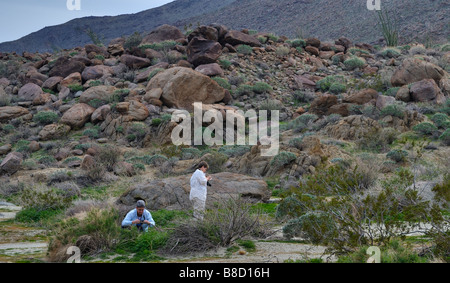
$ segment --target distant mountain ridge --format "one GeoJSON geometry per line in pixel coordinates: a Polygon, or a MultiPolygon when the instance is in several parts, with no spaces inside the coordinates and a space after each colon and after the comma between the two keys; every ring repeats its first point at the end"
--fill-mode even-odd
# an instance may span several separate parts
{"type": "MultiPolygon", "coordinates": [[[[60,49],[66,49],[91,43],[89,36],[85,32],[89,27],[107,43],[112,39],[122,36],[127,36],[136,31],[145,34],[163,24],[170,24],[181,28],[191,25],[218,23],[233,29],[239,29],[246,28],[294,37],[300,34],[306,37],[313,36],[325,40],[333,40],[343,36],[347,37],[357,42],[376,43],[382,36],[377,26],[377,14],[373,11],[368,11],[366,0],[283,0],[279,1],[269,0],[178,0],[162,6],[138,13],[109,17],[87,17],[73,20],[61,25],[47,27],[17,40],[0,44],[0,51],[5,52],[14,51],[18,52],[29,51],[50,52],[60,49]]],[[[398,24],[401,41],[406,42],[416,41],[423,42],[441,42],[450,40],[450,0],[382,0],[382,8],[387,9],[398,24]]]]}

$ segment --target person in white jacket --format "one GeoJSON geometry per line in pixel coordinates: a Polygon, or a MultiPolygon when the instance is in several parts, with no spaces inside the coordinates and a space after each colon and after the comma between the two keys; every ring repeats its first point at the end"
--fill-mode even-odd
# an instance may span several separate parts
{"type": "Polygon", "coordinates": [[[192,203],[193,207],[193,216],[199,220],[203,220],[207,194],[207,183],[211,178],[209,175],[207,178],[205,174],[209,166],[205,161],[201,161],[198,165],[196,170],[193,174],[190,180],[190,184],[191,188],[190,192],[190,196],[189,198],[192,203]]]}

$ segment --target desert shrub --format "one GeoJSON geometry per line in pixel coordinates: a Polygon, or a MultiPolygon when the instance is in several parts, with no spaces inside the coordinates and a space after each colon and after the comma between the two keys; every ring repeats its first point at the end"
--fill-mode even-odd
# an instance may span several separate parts
{"type": "Polygon", "coordinates": [[[42,125],[45,125],[54,123],[58,122],[59,118],[58,114],[55,113],[51,111],[43,111],[36,113],[33,117],[33,121],[42,125]]]}
{"type": "Polygon", "coordinates": [[[272,99],[268,99],[270,100],[265,100],[260,104],[259,109],[260,110],[266,110],[269,112],[268,115],[270,115],[270,112],[270,111],[275,110],[281,110],[282,106],[283,107],[282,103],[280,103],[280,101],[272,99]]]}
{"type": "Polygon", "coordinates": [[[181,254],[206,251],[222,247],[227,247],[237,241],[248,236],[260,236],[267,233],[266,223],[262,221],[261,213],[253,210],[251,205],[242,197],[231,197],[218,203],[216,208],[205,211],[204,221],[184,221],[174,227],[163,250],[164,253],[173,254],[181,254]]]}
{"type": "Polygon", "coordinates": [[[210,151],[206,154],[201,157],[202,160],[207,162],[209,166],[208,171],[210,174],[217,173],[223,171],[223,166],[228,159],[228,156],[224,153],[212,150],[213,151],[210,151]]]}
{"type": "Polygon", "coordinates": [[[337,235],[337,228],[335,223],[327,214],[318,212],[309,212],[299,217],[291,220],[283,227],[283,235],[288,238],[300,237],[314,244],[326,244],[337,235]]]}
{"type": "Polygon", "coordinates": [[[306,41],[302,39],[294,39],[296,40],[292,40],[288,42],[291,46],[295,48],[299,47],[303,48],[306,47],[306,41]]]}
{"type": "Polygon", "coordinates": [[[231,90],[231,86],[229,82],[225,79],[220,77],[212,77],[212,79],[218,83],[222,88],[229,90],[231,90]]]}
{"type": "Polygon", "coordinates": [[[280,57],[282,57],[287,56],[290,52],[290,48],[285,46],[281,46],[276,49],[275,54],[280,57]]]}
{"type": "Polygon", "coordinates": [[[139,46],[139,45],[142,41],[143,37],[142,36],[139,32],[134,32],[133,34],[128,37],[125,41],[125,42],[123,46],[125,49],[129,49],[129,50],[135,47],[139,46]]]}
{"type": "Polygon", "coordinates": [[[79,246],[82,256],[90,255],[102,252],[112,251],[122,239],[122,230],[120,226],[119,214],[116,208],[107,208],[102,209],[94,208],[88,212],[86,217],[81,220],[71,217],[57,223],[52,237],[49,244],[49,257],[52,262],[65,262],[69,256],[60,256],[64,254],[68,246],[79,246]]]}
{"type": "Polygon", "coordinates": [[[344,61],[344,64],[347,70],[354,70],[358,68],[362,68],[366,63],[365,62],[363,59],[355,56],[352,57],[344,61]]]}
{"type": "Polygon", "coordinates": [[[242,156],[246,153],[250,151],[251,147],[252,146],[246,145],[226,145],[218,149],[218,152],[226,154],[229,157],[233,157],[242,156]]]}
{"type": "Polygon", "coordinates": [[[389,96],[395,97],[397,93],[400,88],[398,87],[392,87],[394,88],[390,88],[386,91],[386,95],[389,96]]]}
{"type": "Polygon", "coordinates": [[[426,52],[427,51],[425,47],[421,45],[416,45],[418,46],[413,46],[409,51],[410,55],[414,56],[415,55],[424,55],[426,52]]]}
{"type": "Polygon", "coordinates": [[[428,122],[423,122],[413,127],[413,130],[418,133],[424,135],[431,135],[436,131],[438,130],[436,126],[428,122]]]}
{"type": "Polygon", "coordinates": [[[45,156],[43,156],[38,159],[38,161],[39,163],[44,165],[49,166],[56,162],[56,160],[53,156],[47,155],[45,156]]]}
{"type": "Polygon", "coordinates": [[[361,138],[356,141],[358,148],[362,150],[366,150],[378,152],[385,152],[389,150],[389,146],[398,138],[399,132],[393,128],[384,128],[380,130],[373,128],[369,129],[363,134],[361,138]]]}
{"type": "MultiPolygon", "coordinates": [[[[413,249],[410,244],[402,242],[398,240],[391,240],[387,245],[380,248],[381,254],[381,263],[423,263],[427,262],[427,258],[419,256],[418,252],[413,249]]],[[[371,255],[367,254],[368,246],[364,246],[355,251],[343,256],[339,257],[337,263],[367,263],[371,255]]]]}
{"type": "Polygon", "coordinates": [[[162,177],[166,177],[173,173],[174,168],[179,159],[175,157],[171,157],[160,166],[159,171],[159,172],[162,177]]]}
{"type": "Polygon", "coordinates": [[[334,94],[339,94],[345,92],[347,88],[346,89],[346,85],[339,83],[335,83],[331,84],[331,85],[329,89],[330,92],[334,94]]]}
{"type": "Polygon", "coordinates": [[[297,157],[294,153],[290,152],[283,151],[281,152],[275,156],[274,156],[270,162],[270,166],[275,168],[278,169],[283,167],[289,164],[294,161],[297,157]]]}
{"type": "Polygon", "coordinates": [[[380,115],[383,117],[388,116],[392,116],[400,118],[404,118],[405,114],[405,110],[404,107],[398,104],[393,104],[385,106],[380,112],[380,115]]]}
{"type": "Polygon", "coordinates": [[[257,93],[258,94],[266,93],[267,92],[271,92],[273,90],[271,86],[268,84],[264,82],[256,82],[253,86],[253,92],[257,93]]]}
{"type": "Polygon", "coordinates": [[[158,51],[167,51],[172,49],[177,45],[179,45],[180,44],[175,41],[171,40],[168,40],[160,42],[157,43],[147,44],[139,46],[139,48],[144,49],[142,50],[148,49],[152,49],[158,51]]]}
{"type": "Polygon", "coordinates": [[[394,47],[398,45],[398,28],[396,22],[392,19],[387,10],[382,10],[384,11],[377,11],[378,13],[378,25],[382,33],[388,47],[394,47]]]}
{"type": "Polygon", "coordinates": [[[232,62],[228,60],[224,59],[220,59],[218,62],[221,67],[225,69],[229,69],[229,68],[232,64],[232,62]]]}
{"type": "Polygon", "coordinates": [[[386,157],[398,163],[406,161],[408,154],[407,152],[403,150],[395,149],[396,150],[392,150],[387,153],[386,157]]]}
{"type": "Polygon", "coordinates": [[[147,162],[146,164],[154,166],[160,166],[169,159],[167,157],[163,155],[156,154],[149,157],[147,162]]]}
{"type": "Polygon", "coordinates": [[[439,138],[439,139],[444,145],[449,146],[450,146],[450,128],[448,129],[446,129],[439,138]]]}
{"type": "Polygon", "coordinates": [[[71,198],[66,198],[63,194],[59,193],[57,189],[51,188],[44,185],[36,184],[31,185],[33,186],[28,186],[23,189],[20,195],[19,200],[24,209],[33,209],[37,211],[56,210],[60,210],[68,206],[71,202],[71,198]]]}
{"type": "Polygon", "coordinates": [[[200,150],[196,148],[192,148],[188,147],[190,148],[182,148],[181,159],[184,160],[199,158],[201,155],[202,154],[200,150]]]}
{"type": "Polygon", "coordinates": [[[119,161],[121,154],[121,152],[119,148],[115,146],[105,145],[107,146],[102,146],[98,147],[97,153],[94,157],[95,162],[104,167],[107,171],[112,172],[115,164],[119,161]]]}
{"type": "Polygon", "coordinates": [[[448,115],[443,113],[435,113],[431,118],[431,119],[435,125],[439,128],[445,129],[450,127],[450,121],[448,115]]]}
{"type": "Polygon", "coordinates": [[[400,56],[401,55],[401,51],[395,48],[384,48],[379,54],[385,58],[396,58],[400,56]]]}
{"type": "Polygon", "coordinates": [[[146,125],[144,123],[140,122],[133,122],[129,128],[128,126],[127,133],[127,139],[130,141],[135,141],[139,142],[143,140],[147,133],[148,129],[146,125]]]}
{"type": "Polygon", "coordinates": [[[254,93],[253,90],[253,86],[246,84],[240,84],[237,89],[233,92],[233,97],[235,98],[239,97],[243,95],[250,95],[254,93]]]}
{"type": "MultiPolygon", "coordinates": [[[[346,81],[344,77],[340,75],[335,75],[333,76],[328,76],[323,79],[319,80],[316,84],[316,85],[319,89],[323,91],[327,91],[330,90],[331,86],[334,84],[338,84],[345,85],[346,81]]],[[[333,87],[336,88],[336,87],[337,86],[333,87]]]]}
{"type": "Polygon", "coordinates": [[[239,45],[236,49],[238,53],[246,55],[249,55],[253,53],[253,50],[251,46],[243,44],[239,45]]]}
{"type": "Polygon", "coordinates": [[[99,138],[100,134],[99,132],[99,128],[97,127],[92,127],[94,128],[90,128],[83,131],[83,135],[87,136],[92,139],[96,139],[99,138]]]}
{"type": "Polygon", "coordinates": [[[291,129],[296,133],[304,132],[306,130],[312,130],[314,127],[314,122],[318,120],[318,116],[314,114],[304,114],[300,116],[289,122],[287,126],[288,129],[291,129]]]}
{"type": "Polygon", "coordinates": [[[314,92],[312,91],[300,90],[298,90],[294,92],[293,96],[294,100],[300,103],[308,103],[313,101],[316,97],[314,92]]]}

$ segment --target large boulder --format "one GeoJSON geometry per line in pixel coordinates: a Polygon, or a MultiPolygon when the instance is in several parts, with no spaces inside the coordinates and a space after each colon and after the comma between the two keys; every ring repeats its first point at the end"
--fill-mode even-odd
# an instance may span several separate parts
{"type": "Polygon", "coordinates": [[[147,58],[144,58],[132,55],[126,54],[125,54],[120,57],[120,61],[128,67],[132,69],[141,69],[147,67],[151,65],[151,60],[147,58]]]}
{"type": "Polygon", "coordinates": [[[433,79],[425,79],[418,82],[413,83],[410,88],[410,94],[413,101],[420,102],[424,102],[433,101],[439,104],[443,103],[445,100],[445,98],[439,87],[433,79]]]}
{"type": "Polygon", "coordinates": [[[258,39],[253,36],[247,34],[239,31],[233,30],[229,31],[228,31],[224,38],[225,43],[227,43],[233,45],[245,44],[254,47],[258,47],[262,46],[258,39]]]}
{"type": "Polygon", "coordinates": [[[3,106],[5,107],[0,107],[0,122],[3,122],[29,114],[29,113],[28,109],[18,106],[3,106]]]}
{"type": "Polygon", "coordinates": [[[189,110],[193,110],[193,102],[201,102],[205,104],[213,104],[222,100],[225,96],[225,89],[220,86],[213,80],[207,76],[204,75],[189,68],[181,67],[175,67],[173,68],[159,72],[156,76],[151,79],[147,86],[147,92],[148,92],[155,88],[161,88],[163,91],[161,98],[161,100],[166,106],[189,110]]]}
{"type": "Polygon", "coordinates": [[[364,89],[356,93],[352,94],[351,94],[343,98],[343,102],[352,103],[360,105],[367,103],[373,100],[376,100],[378,96],[378,92],[376,90],[372,89],[364,89]]]}
{"type": "Polygon", "coordinates": [[[94,99],[106,102],[109,102],[117,89],[113,86],[99,85],[101,86],[97,86],[91,87],[83,92],[80,97],[79,102],[83,103],[87,103],[94,99]]]}
{"type": "Polygon", "coordinates": [[[15,173],[20,170],[23,157],[21,153],[17,152],[11,152],[4,158],[0,165],[0,175],[11,175],[15,173]]]}
{"type": "Polygon", "coordinates": [[[364,137],[368,133],[373,130],[378,131],[381,127],[377,121],[365,116],[361,115],[351,115],[353,116],[346,117],[340,120],[338,123],[328,126],[324,129],[325,133],[332,137],[336,139],[349,140],[357,140],[364,137]]]}
{"type": "Polygon", "coordinates": [[[310,112],[319,115],[328,115],[328,112],[331,107],[338,104],[338,101],[337,96],[329,94],[325,94],[321,96],[314,99],[310,106],[310,112]]]}
{"type": "Polygon", "coordinates": [[[200,66],[198,65],[206,64],[215,63],[222,53],[222,48],[221,44],[216,41],[206,39],[199,37],[195,37],[188,43],[187,49],[188,61],[195,66],[200,66]]]}
{"type": "Polygon", "coordinates": [[[185,37],[184,35],[177,27],[169,25],[163,25],[158,27],[145,37],[141,43],[142,44],[149,44],[156,43],[169,40],[177,40],[181,39],[185,37]]]}
{"type": "MultiPolygon", "coordinates": [[[[192,206],[189,199],[191,174],[157,180],[146,181],[134,186],[122,195],[117,202],[119,205],[123,205],[131,207],[135,205],[136,201],[142,199],[146,201],[147,207],[151,210],[167,209],[171,210],[178,209],[190,209],[192,206]]],[[[212,174],[211,186],[207,188],[207,199],[206,204],[207,208],[211,207],[215,204],[231,197],[241,196],[254,202],[267,201],[270,197],[270,191],[265,181],[261,179],[235,173],[223,172],[222,173],[212,174]]]]}
{"type": "Polygon", "coordinates": [[[68,125],[72,128],[79,128],[83,127],[86,122],[89,121],[92,114],[95,110],[96,109],[87,104],[83,103],[78,103],[73,106],[68,110],[67,110],[61,118],[60,122],[64,124],[68,125]]]}
{"type": "Polygon", "coordinates": [[[77,72],[82,73],[85,67],[84,63],[78,60],[73,59],[68,56],[65,56],[58,58],[53,65],[53,66],[49,73],[49,77],[57,76],[66,77],[73,73],[77,72]]]}
{"type": "Polygon", "coordinates": [[[19,89],[18,96],[19,100],[22,101],[32,101],[39,95],[44,92],[43,91],[42,89],[39,85],[32,83],[27,83],[19,89]]]}
{"type": "Polygon", "coordinates": [[[54,123],[56,124],[51,124],[47,125],[39,132],[38,136],[41,141],[45,141],[54,139],[58,139],[67,135],[70,131],[70,126],[63,124],[58,124],[54,123]]]}
{"type": "Polygon", "coordinates": [[[94,66],[86,67],[82,73],[81,72],[82,78],[86,81],[99,79],[105,76],[109,76],[112,75],[113,71],[112,67],[103,65],[96,65],[94,66]]]}
{"type": "Polygon", "coordinates": [[[392,76],[391,81],[392,86],[396,87],[405,85],[426,79],[433,79],[437,84],[443,78],[446,72],[438,66],[429,62],[415,58],[403,60],[403,63],[392,76]]]}

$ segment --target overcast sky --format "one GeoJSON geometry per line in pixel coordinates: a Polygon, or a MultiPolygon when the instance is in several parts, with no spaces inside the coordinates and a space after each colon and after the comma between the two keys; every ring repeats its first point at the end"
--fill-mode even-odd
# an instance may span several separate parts
{"type": "Polygon", "coordinates": [[[28,34],[39,30],[47,26],[51,26],[61,24],[71,20],[71,19],[89,16],[109,16],[134,13],[160,6],[173,1],[174,0],[0,0],[1,5],[0,14],[0,42],[10,41],[18,39],[28,34]],[[80,3],[80,10],[72,10],[68,9],[68,1],[71,7],[76,7],[77,2],[80,3]]]}

